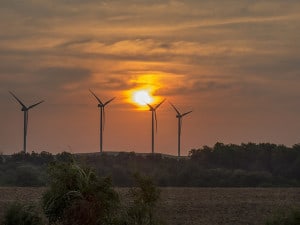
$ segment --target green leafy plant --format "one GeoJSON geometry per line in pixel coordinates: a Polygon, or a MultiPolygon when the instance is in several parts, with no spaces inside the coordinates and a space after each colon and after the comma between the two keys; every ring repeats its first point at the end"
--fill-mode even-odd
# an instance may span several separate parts
{"type": "Polygon", "coordinates": [[[48,170],[50,181],[50,188],[43,196],[43,209],[51,225],[57,221],[67,225],[71,224],[74,225],[91,224],[95,225],[102,224],[109,224],[114,221],[119,203],[119,197],[112,187],[111,179],[107,177],[103,178],[98,178],[95,173],[91,169],[79,167],[75,162],[58,162],[51,164],[48,170]]]}

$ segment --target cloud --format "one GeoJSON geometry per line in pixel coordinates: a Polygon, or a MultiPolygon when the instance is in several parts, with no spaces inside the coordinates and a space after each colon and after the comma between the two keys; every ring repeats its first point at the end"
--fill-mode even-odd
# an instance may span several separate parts
{"type": "Polygon", "coordinates": [[[99,89],[103,91],[121,91],[131,89],[135,87],[135,84],[134,84],[130,82],[131,78],[131,76],[127,74],[128,75],[125,74],[121,75],[110,75],[106,76],[100,80],[90,85],[94,88],[95,88],[99,89]]]}
{"type": "Polygon", "coordinates": [[[193,95],[197,96],[201,94],[201,95],[214,94],[222,92],[222,93],[230,91],[233,91],[236,85],[237,84],[233,81],[229,81],[223,78],[219,79],[205,78],[206,77],[202,78],[199,75],[197,79],[197,77],[193,78],[183,77],[177,77],[177,82],[171,81],[171,78],[169,84],[160,89],[157,93],[157,94],[165,96],[182,96],[193,95]]]}
{"type": "MultiPolygon", "coordinates": [[[[121,131],[120,126],[127,127],[132,118],[132,108],[124,102],[126,91],[145,86],[155,86],[153,94],[157,97],[165,96],[181,107],[194,108],[192,125],[186,130],[196,134],[208,128],[207,137],[200,144],[206,144],[210,140],[216,140],[223,136],[238,137],[242,135],[239,129],[235,134],[231,126],[238,121],[252,133],[255,141],[267,133],[292,137],[279,139],[287,143],[293,142],[298,137],[286,134],[299,133],[298,119],[300,111],[299,105],[300,91],[299,73],[300,47],[299,43],[300,31],[300,2],[296,0],[280,0],[264,1],[242,0],[214,1],[200,0],[127,0],[32,0],[28,1],[12,0],[1,0],[0,15],[0,105],[3,115],[1,124],[7,121],[15,121],[11,114],[17,105],[7,91],[12,90],[26,102],[44,99],[46,100],[37,116],[41,116],[42,120],[49,123],[40,133],[52,138],[47,141],[41,139],[35,140],[41,144],[48,143],[50,151],[67,142],[57,130],[65,129],[64,134],[78,140],[76,151],[95,151],[97,144],[96,128],[98,116],[95,106],[95,101],[88,91],[89,87],[104,98],[119,96],[114,103],[118,106],[111,111],[113,132],[107,135],[107,146],[114,148],[116,131],[121,131]],[[125,114],[120,115],[118,110],[128,109],[125,114]],[[91,144],[91,139],[96,140],[89,149],[85,147],[91,144]],[[215,121],[223,121],[223,127],[215,121]],[[278,126],[279,119],[284,122],[278,126]],[[89,133],[87,127],[93,127],[89,133]],[[89,135],[82,135],[82,130],[89,135]]],[[[3,127],[3,146],[13,146],[13,132],[5,136],[11,123],[3,127]]],[[[137,137],[142,140],[140,130],[132,129],[133,139],[127,138],[124,142],[136,143],[137,137]]],[[[143,121],[144,113],[136,114],[136,121],[143,121]]],[[[184,143],[195,143],[189,134],[184,143]]],[[[117,142],[122,143],[122,137],[121,132],[117,142]]],[[[170,123],[162,129],[172,127],[170,123]]],[[[144,144],[136,148],[145,149],[144,144]]],[[[240,128],[239,124],[233,125],[240,128]]]]}
{"type": "Polygon", "coordinates": [[[46,68],[42,68],[35,72],[35,73],[37,77],[37,83],[42,86],[48,87],[50,89],[67,89],[72,87],[74,88],[81,85],[81,83],[87,82],[91,78],[92,74],[88,69],[82,68],[75,68],[77,67],[72,68],[62,67],[48,67],[46,68]]]}
{"type": "Polygon", "coordinates": [[[80,1],[54,1],[50,0],[21,2],[3,0],[1,4],[0,15],[0,29],[6,32],[0,32],[0,57],[3,66],[0,65],[0,75],[6,83],[11,82],[16,85],[27,81],[21,76],[27,76],[39,85],[64,89],[68,82],[72,88],[81,83],[86,83],[92,80],[106,90],[132,88],[132,84],[128,81],[134,72],[142,74],[153,71],[164,74],[184,75],[186,80],[182,80],[183,85],[173,84],[175,88],[170,87],[170,91],[187,87],[194,91],[225,90],[230,89],[230,83],[237,82],[243,77],[248,76],[245,80],[251,80],[253,76],[271,81],[276,78],[292,80],[297,78],[299,51],[299,15],[300,3],[295,0],[283,1],[278,0],[272,1],[202,1],[190,0],[182,2],[173,0],[163,1],[146,1],[130,0],[125,2],[120,0],[108,1],[80,1]],[[225,79],[216,80],[216,73],[225,79]],[[203,80],[203,76],[211,76],[208,80],[203,80]],[[48,73],[61,74],[59,77],[48,73]],[[47,74],[42,77],[36,73],[47,74]],[[84,74],[82,79],[79,75],[70,74],[84,74]],[[7,78],[8,73],[12,78],[7,78]],[[200,84],[195,78],[199,78],[200,84]]]}
{"type": "Polygon", "coordinates": [[[171,60],[175,57],[182,57],[209,56],[213,55],[224,56],[237,56],[249,54],[265,54],[270,53],[266,50],[261,50],[248,46],[237,45],[237,46],[221,44],[214,45],[210,44],[204,44],[197,42],[180,41],[172,42],[163,41],[155,39],[136,39],[130,40],[123,40],[111,43],[106,43],[94,40],[88,40],[70,41],[61,44],[57,47],[76,53],[89,54],[93,54],[96,56],[107,56],[114,57],[117,59],[139,59],[146,60],[144,59],[153,60],[171,60]]]}

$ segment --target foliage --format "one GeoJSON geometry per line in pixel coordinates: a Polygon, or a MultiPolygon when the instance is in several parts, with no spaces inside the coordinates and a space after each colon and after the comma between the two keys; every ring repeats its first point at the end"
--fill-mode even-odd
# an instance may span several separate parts
{"type": "Polygon", "coordinates": [[[273,215],[273,217],[267,220],[265,224],[266,225],[299,225],[300,223],[300,209],[292,209],[292,210],[284,212],[283,211],[277,212],[277,213],[273,215]]]}
{"type": "Polygon", "coordinates": [[[30,162],[31,164],[38,165],[42,165],[47,164],[52,161],[54,160],[54,156],[51,153],[43,151],[41,153],[37,153],[33,151],[32,151],[31,155],[30,153],[21,151],[21,152],[13,154],[8,160],[10,162],[19,162],[17,163],[24,162],[30,162]]]}
{"type": "Polygon", "coordinates": [[[57,161],[66,162],[70,162],[68,163],[74,162],[74,158],[72,154],[68,152],[63,152],[56,155],[56,159],[57,161]]]}
{"type": "Polygon", "coordinates": [[[95,225],[100,224],[110,224],[115,219],[116,209],[118,208],[119,200],[117,193],[113,190],[110,178],[98,178],[94,172],[91,169],[79,167],[76,163],[56,162],[51,164],[48,171],[50,179],[50,189],[43,195],[43,209],[50,223],[58,221],[66,225],[71,225],[91,224],[95,225]]]}
{"type": "Polygon", "coordinates": [[[15,202],[10,205],[7,210],[4,216],[4,218],[3,225],[43,225],[45,224],[37,209],[33,204],[29,204],[27,205],[15,202]]]}
{"type": "Polygon", "coordinates": [[[158,154],[137,154],[133,152],[122,152],[113,154],[109,153],[79,154],[72,154],[65,152],[55,155],[46,152],[36,153],[18,153],[10,156],[2,155],[2,163],[0,163],[0,185],[5,186],[44,186],[47,184],[46,173],[47,164],[55,162],[60,162],[71,163],[76,160],[93,168],[98,176],[104,176],[111,175],[113,184],[117,186],[133,186],[134,184],[131,174],[135,171],[154,177],[155,181],[159,186],[212,187],[257,187],[300,186],[300,144],[289,147],[267,143],[259,143],[261,144],[250,143],[238,145],[230,144],[217,143],[211,147],[207,146],[197,149],[193,149],[189,152],[189,156],[180,158],[158,154]]]}
{"type": "Polygon", "coordinates": [[[156,225],[161,224],[155,216],[155,211],[160,195],[160,191],[156,187],[153,182],[151,178],[145,176],[141,176],[141,175],[137,173],[134,175],[137,187],[131,189],[131,195],[133,198],[133,205],[127,210],[127,214],[125,220],[125,224],[132,225],[156,225]]]}
{"type": "Polygon", "coordinates": [[[160,191],[155,186],[152,180],[148,177],[137,174],[134,175],[136,186],[130,190],[130,194],[133,199],[132,203],[128,206],[122,206],[119,200],[119,196],[112,186],[111,179],[108,177],[99,178],[94,171],[89,168],[80,166],[75,160],[70,161],[67,162],[57,161],[50,163],[47,171],[49,178],[49,189],[43,195],[42,199],[43,217],[41,217],[35,206],[31,204],[27,205],[19,203],[15,203],[10,206],[5,216],[4,225],[39,225],[46,224],[43,218],[48,219],[49,224],[72,225],[159,225],[161,224],[156,217],[156,207],[160,195],[160,191]]]}

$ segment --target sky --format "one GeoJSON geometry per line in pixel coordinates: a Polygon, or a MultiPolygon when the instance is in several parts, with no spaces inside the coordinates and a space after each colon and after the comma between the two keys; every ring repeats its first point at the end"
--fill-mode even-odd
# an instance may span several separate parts
{"type": "Polygon", "coordinates": [[[189,0],[183,1],[159,0],[0,0],[0,152],[8,154],[22,150],[23,140],[23,116],[20,105],[7,91],[13,91],[27,106],[44,99],[46,101],[29,111],[28,151],[68,152],[99,152],[99,112],[96,99],[89,93],[90,88],[103,101],[116,97],[106,108],[106,120],[104,134],[104,151],[122,151],[151,152],[151,112],[133,103],[132,95],[135,90],[148,90],[153,97],[153,106],[166,97],[166,102],[157,110],[158,128],[155,138],[155,152],[175,155],[177,151],[177,121],[175,112],[168,102],[172,102],[181,112],[194,111],[183,119],[182,138],[182,154],[187,155],[189,150],[218,142],[238,144],[252,142],[269,142],[291,146],[300,142],[300,2],[296,0],[226,0],[189,0]]]}

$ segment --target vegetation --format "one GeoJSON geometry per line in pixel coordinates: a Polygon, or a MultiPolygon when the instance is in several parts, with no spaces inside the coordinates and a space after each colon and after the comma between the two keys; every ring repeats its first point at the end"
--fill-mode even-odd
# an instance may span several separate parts
{"type": "Polygon", "coordinates": [[[109,178],[98,178],[92,170],[88,168],[83,169],[76,163],[55,162],[50,165],[48,172],[50,179],[50,188],[43,196],[43,208],[45,213],[51,224],[57,222],[57,221],[67,225],[71,224],[75,225],[90,224],[98,225],[103,224],[112,224],[117,208],[119,202],[118,195],[113,189],[109,178]]]}
{"type": "MultiPolygon", "coordinates": [[[[118,193],[113,189],[111,181],[109,177],[99,177],[89,168],[84,168],[80,166],[74,160],[67,162],[56,161],[51,163],[48,169],[49,180],[50,184],[49,189],[43,194],[42,205],[44,217],[48,219],[48,224],[71,225],[158,225],[162,224],[156,219],[155,212],[156,205],[160,194],[150,178],[144,177],[138,174],[135,175],[137,185],[131,192],[133,200],[133,204],[129,207],[125,206],[121,207],[118,193]]],[[[5,216],[4,225],[40,225],[44,224],[34,205],[24,205],[19,203],[15,203],[8,208],[5,216]]]]}
{"type": "Polygon", "coordinates": [[[95,173],[99,176],[111,175],[113,185],[122,186],[134,186],[134,180],[131,175],[137,171],[155,178],[155,182],[160,186],[189,187],[277,187],[300,186],[300,144],[289,147],[267,143],[257,144],[252,143],[237,145],[232,144],[226,145],[222,143],[217,143],[212,147],[205,146],[198,149],[193,149],[189,152],[189,156],[178,159],[175,157],[170,157],[159,154],[135,154],[134,152],[128,153],[123,152],[114,154],[105,153],[85,154],[72,155],[66,152],[56,155],[45,152],[37,153],[19,153],[8,156],[2,155],[2,160],[0,160],[0,186],[46,186],[48,181],[46,174],[48,164],[55,161],[66,162],[70,162],[74,158],[78,161],[94,169],[95,173]]]}
{"type": "Polygon", "coordinates": [[[144,177],[139,174],[134,175],[137,186],[131,190],[131,195],[134,201],[133,205],[130,206],[127,210],[126,216],[124,220],[124,224],[129,225],[157,225],[163,223],[154,216],[156,215],[155,210],[160,196],[160,192],[154,185],[152,180],[148,177],[144,177]]]}

